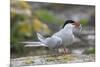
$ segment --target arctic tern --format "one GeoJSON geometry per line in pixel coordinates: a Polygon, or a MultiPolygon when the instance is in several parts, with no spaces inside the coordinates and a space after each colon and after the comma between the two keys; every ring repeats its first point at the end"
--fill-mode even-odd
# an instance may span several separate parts
{"type": "Polygon", "coordinates": [[[41,35],[42,34],[37,33],[37,36],[41,43],[41,46],[45,46],[49,48],[56,48],[63,47],[64,48],[64,52],[67,53],[66,50],[66,48],[65,47],[72,44],[73,43],[75,38],[74,33],[80,33],[82,28],[81,24],[78,22],[76,22],[72,20],[69,20],[65,21],[65,22],[62,29],[56,33],[55,33],[50,37],[46,38],[41,35]]]}
{"type": "Polygon", "coordinates": [[[55,33],[50,37],[46,38],[44,37],[39,33],[37,33],[38,40],[40,40],[40,42],[20,42],[27,45],[24,46],[27,47],[41,47],[39,46],[47,47],[52,49],[59,48],[64,48],[64,53],[68,53],[66,51],[66,46],[71,45],[73,43],[74,43],[76,37],[75,36],[76,33],[77,35],[81,32],[82,28],[81,24],[78,22],[72,20],[68,20],[66,21],[65,22],[61,30],[56,33],[55,33]]]}

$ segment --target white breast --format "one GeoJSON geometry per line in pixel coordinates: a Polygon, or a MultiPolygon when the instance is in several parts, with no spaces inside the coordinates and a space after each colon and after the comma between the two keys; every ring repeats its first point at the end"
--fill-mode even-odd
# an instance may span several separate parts
{"type": "Polygon", "coordinates": [[[72,32],[68,31],[66,31],[62,29],[62,30],[58,32],[55,34],[53,35],[56,36],[57,36],[61,38],[62,40],[62,45],[66,46],[72,44],[73,42],[74,36],[72,32]]]}

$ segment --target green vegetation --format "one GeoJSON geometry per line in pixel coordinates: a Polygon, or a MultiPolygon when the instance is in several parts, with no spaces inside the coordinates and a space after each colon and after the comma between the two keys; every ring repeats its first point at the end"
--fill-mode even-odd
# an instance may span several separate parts
{"type": "Polygon", "coordinates": [[[11,50],[11,54],[14,53],[14,54],[18,54],[18,55],[23,53],[24,51],[24,45],[19,43],[19,42],[29,40],[31,39],[32,40],[36,39],[32,37],[35,37],[33,36],[34,32],[34,29],[33,31],[30,25],[32,24],[28,23],[31,21],[28,19],[32,17],[27,15],[26,16],[26,12],[25,14],[20,12],[21,10],[23,13],[23,8],[25,12],[25,9],[29,10],[28,9],[29,7],[27,3],[22,1],[23,2],[17,1],[19,2],[12,2],[11,0],[11,4],[13,4],[13,6],[11,6],[11,9],[12,9],[10,13],[10,20],[11,18],[10,25],[10,34],[11,40],[10,38],[11,50]],[[17,9],[17,7],[20,7],[20,9],[17,9]]]}
{"type": "Polygon", "coordinates": [[[90,53],[95,54],[95,48],[92,48],[87,51],[89,52],[87,53],[92,54],[90,53]]]}
{"type": "Polygon", "coordinates": [[[90,48],[86,50],[85,53],[88,54],[95,54],[95,48],[90,48]]]}
{"type": "Polygon", "coordinates": [[[83,26],[86,26],[87,25],[89,21],[86,19],[81,19],[80,22],[83,26]]]}
{"type": "Polygon", "coordinates": [[[49,23],[53,23],[62,24],[64,21],[63,20],[56,17],[55,14],[54,14],[51,12],[45,9],[39,9],[41,10],[37,10],[35,13],[37,17],[38,17],[43,21],[49,23]]]}
{"type": "Polygon", "coordinates": [[[20,31],[21,24],[20,26],[19,22],[23,23],[21,22],[24,21],[25,21],[26,17],[25,16],[16,14],[15,16],[11,17],[11,32],[10,30],[11,36],[11,49],[12,53],[14,51],[16,53],[21,53],[21,50],[23,53],[23,45],[19,44],[19,42],[26,40],[25,38],[29,36],[26,36],[26,33],[22,34],[20,31]],[[13,51],[12,50],[13,48],[13,51]]]}
{"type": "Polygon", "coordinates": [[[38,10],[37,9],[36,14],[41,20],[50,22],[54,22],[55,17],[54,16],[52,13],[48,12],[48,10],[38,10]]]}

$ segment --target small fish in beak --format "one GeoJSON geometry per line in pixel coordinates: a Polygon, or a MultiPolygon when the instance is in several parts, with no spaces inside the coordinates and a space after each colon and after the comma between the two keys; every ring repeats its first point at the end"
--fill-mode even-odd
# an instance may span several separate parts
{"type": "Polygon", "coordinates": [[[76,27],[73,28],[73,31],[74,35],[79,34],[82,30],[82,24],[81,26],[80,22],[75,22],[72,24],[76,27]]]}

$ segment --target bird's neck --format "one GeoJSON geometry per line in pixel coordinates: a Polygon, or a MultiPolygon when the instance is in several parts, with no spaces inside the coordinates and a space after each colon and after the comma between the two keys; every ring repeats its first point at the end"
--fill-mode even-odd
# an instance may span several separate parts
{"type": "Polygon", "coordinates": [[[64,29],[64,31],[69,33],[73,33],[73,29],[64,29]]]}
{"type": "Polygon", "coordinates": [[[72,33],[73,31],[73,26],[70,24],[69,24],[65,26],[63,30],[69,33],[72,33]]]}

